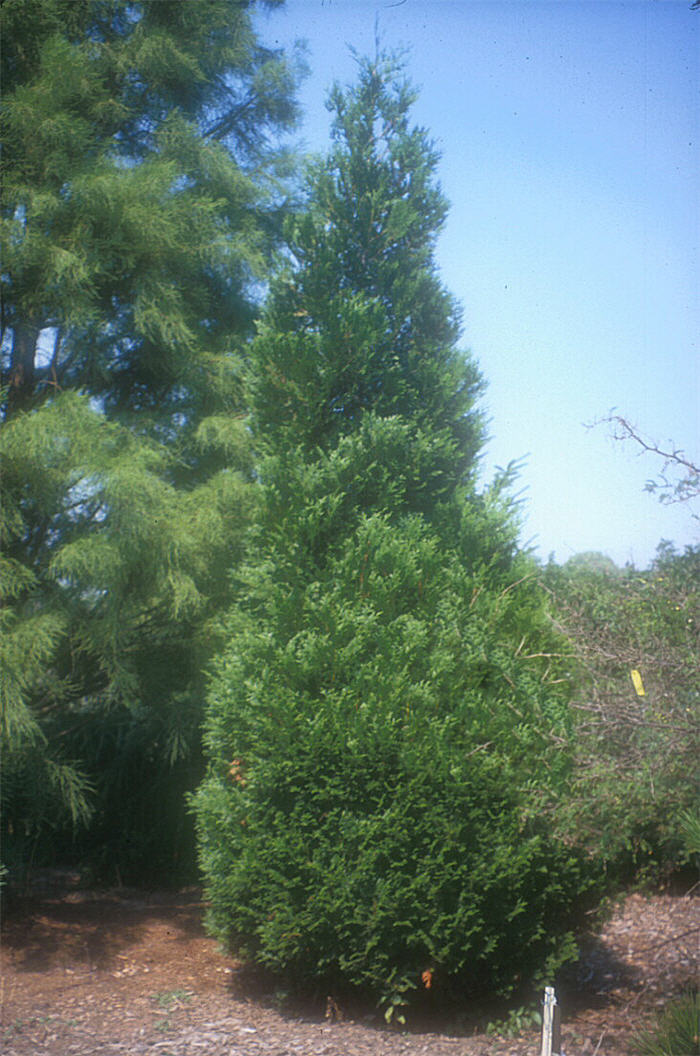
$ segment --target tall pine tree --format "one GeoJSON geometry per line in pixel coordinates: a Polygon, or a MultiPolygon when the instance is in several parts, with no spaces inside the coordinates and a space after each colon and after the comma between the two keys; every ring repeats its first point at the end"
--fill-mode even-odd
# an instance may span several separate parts
{"type": "Polygon", "coordinates": [[[4,812],[7,855],[23,855],[39,836],[90,810],[106,858],[155,861],[154,832],[175,840],[182,822],[169,765],[190,768],[196,747],[202,668],[216,641],[213,621],[226,595],[225,569],[237,560],[253,505],[249,445],[243,419],[240,366],[269,264],[279,240],[287,160],[275,143],[294,120],[293,73],[281,55],[262,46],[252,23],[254,4],[232,0],[133,2],[118,0],[8,0],[2,6],[3,52],[3,309],[2,514],[4,812]]]}
{"type": "Polygon", "coordinates": [[[275,284],[252,351],[250,390],[264,493],[253,561],[237,572],[239,599],[228,618],[229,645],[219,660],[210,690],[206,742],[211,767],[195,801],[213,931],[245,955],[302,983],[360,987],[381,996],[390,1015],[422,981],[434,995],[489,986],[503,992],[566,957],[573,907],[585,884],[575,855],[548,837],[543,816],[566,777],[568,724],[565,685],[559,667],[559,644],[534,581],[534,566],[517,548],[517,527],[507,496],[507,477],[481,493],[474,478],[484,429],[477,401],[483,385],[472,359],[460,352],[458,307],[440,282],[432,253],[447,207],[434,178],[437,159],[424,130],[410,124],[412,95],[394,58],[362,62],[357,86],[332,92],[334,149],[309,174],[309,208],[290,233],[291,263],[275,284]]]}

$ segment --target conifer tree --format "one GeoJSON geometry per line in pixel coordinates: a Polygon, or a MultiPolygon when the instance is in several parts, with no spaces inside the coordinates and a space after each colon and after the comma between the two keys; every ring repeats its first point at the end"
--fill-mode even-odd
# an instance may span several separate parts
{"type": "Polygon", "coordinates": [[[534,581],[534,564],[517,548],[517,526],[508,497],[509,473],[481,492],[475,469],[484,431],[478,400],[483,384],[473,360],[458,350],[459,312],[438,275],[432,251],[447,209],[434,177],[437,159],[424,130],[410,124],[411,93],[399,60],[384,56],[361,62],[358,84],[332,93],[334,148],[309,174],[309,208],[290,233],[291,264],[276,281],[252,351],[250,389],[264,495],[252,561],[237,572],[238,600],[227,619],[230,642],[217,663],[209,694],[206,736],[210,768],[194,802],[214,933],[248,957],[303,984],[361,988],[381,997],[389,1019],[418,985],[427,996],[488,986],[503,992],[570,953],[572,909],[587,883],[574,853],[549,838],[544,822],[549,805],[566,780],[568,720],[559,644],[534,581]]]}
{"type": "Polygon", "coordinates": [[[140,816],[141,853],[154,862],[154,832],[166,832],[163,803],[174,798],[167,777],[159,788],[153,777],[196,750],[202,668],[215,643],[213,620],[226,594],[225,568],[236,562],[253,505],[249,445],[243,422],[240,364],[271,258],[279,241],[287,159],[275,144],[294,119],[293,72],[281,55],[261,46],[252,23],[253,3],[103,0],[8,0],[2,6],[3,48],[3,314],[2,507],[4,668],[2,726],[5,747],[5,824],[13,830],[7,853],[24,832],[31,843],[66,814],[86,816],[92,802],[101,836],[133,847],[139,842],[131,824],[140,816]]]}

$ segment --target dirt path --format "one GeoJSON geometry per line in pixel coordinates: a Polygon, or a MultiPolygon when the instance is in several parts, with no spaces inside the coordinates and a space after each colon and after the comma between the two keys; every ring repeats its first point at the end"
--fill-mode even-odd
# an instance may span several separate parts
{"type": "MultiPolygon", "coordinates": [[[[382,1029],[376,1016],[349,1018],[324,1006],[291,1009],[281,994],[268,988],[233,960],[221,954],[202,930],[200,892],[191,889],[176,894],[76,890],[44,893],[16,906],[3,928],[0,1052],[11,1056],[309,1056],[538,1056],[538,1030],[531,1029],[512,1039],[475,1033],[476,1010],[466,1010],[462,1020],[432,1024],[421,1031],[403,1034],[382,1029]]],[[[588,944],[579,966],[561,986],[564,1051],[571,1056],[629,1056],[633,1032],[685,987],[697,982],[698,904],[692,897],[644,896],[629,895],[597,939],[588,944]]]]}

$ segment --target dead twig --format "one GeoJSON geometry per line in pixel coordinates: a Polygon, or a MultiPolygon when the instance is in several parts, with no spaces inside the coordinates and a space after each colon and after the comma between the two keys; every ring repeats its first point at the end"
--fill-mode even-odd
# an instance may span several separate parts
{"type": "Polygon", "coordinates": [[[642,948],[638,952],[647,952],[653,949],[656,949],[669,944],[688,935],[696,933],[700,931],[700,925],[697,925],[667,939],[642,948]]]}

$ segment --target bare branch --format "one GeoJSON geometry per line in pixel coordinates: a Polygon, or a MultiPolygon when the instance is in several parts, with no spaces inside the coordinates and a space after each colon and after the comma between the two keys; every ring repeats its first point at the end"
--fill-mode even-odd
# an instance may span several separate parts
{"type": "Polygon", "coordinates": [[[661,502],[668,503],[688,502],[700,496],[700,467],[689,458],[682,449],[676,447],[670,442],[667,448],[653,440],[644,436],[638,428],[623,416],[611,413],[586,425],[588,429],[604,424],[611,428],[611,435],[614,440],[623,442],[632,441],[639,449],[639,453],[649,453],[657,456],[663,460],[662,468],[656,479],[647,481],[646,490],[652,493],[657,493],[661,502]],[[669,472],[676,474],[676,479],[668,479],[669,472]]]}

